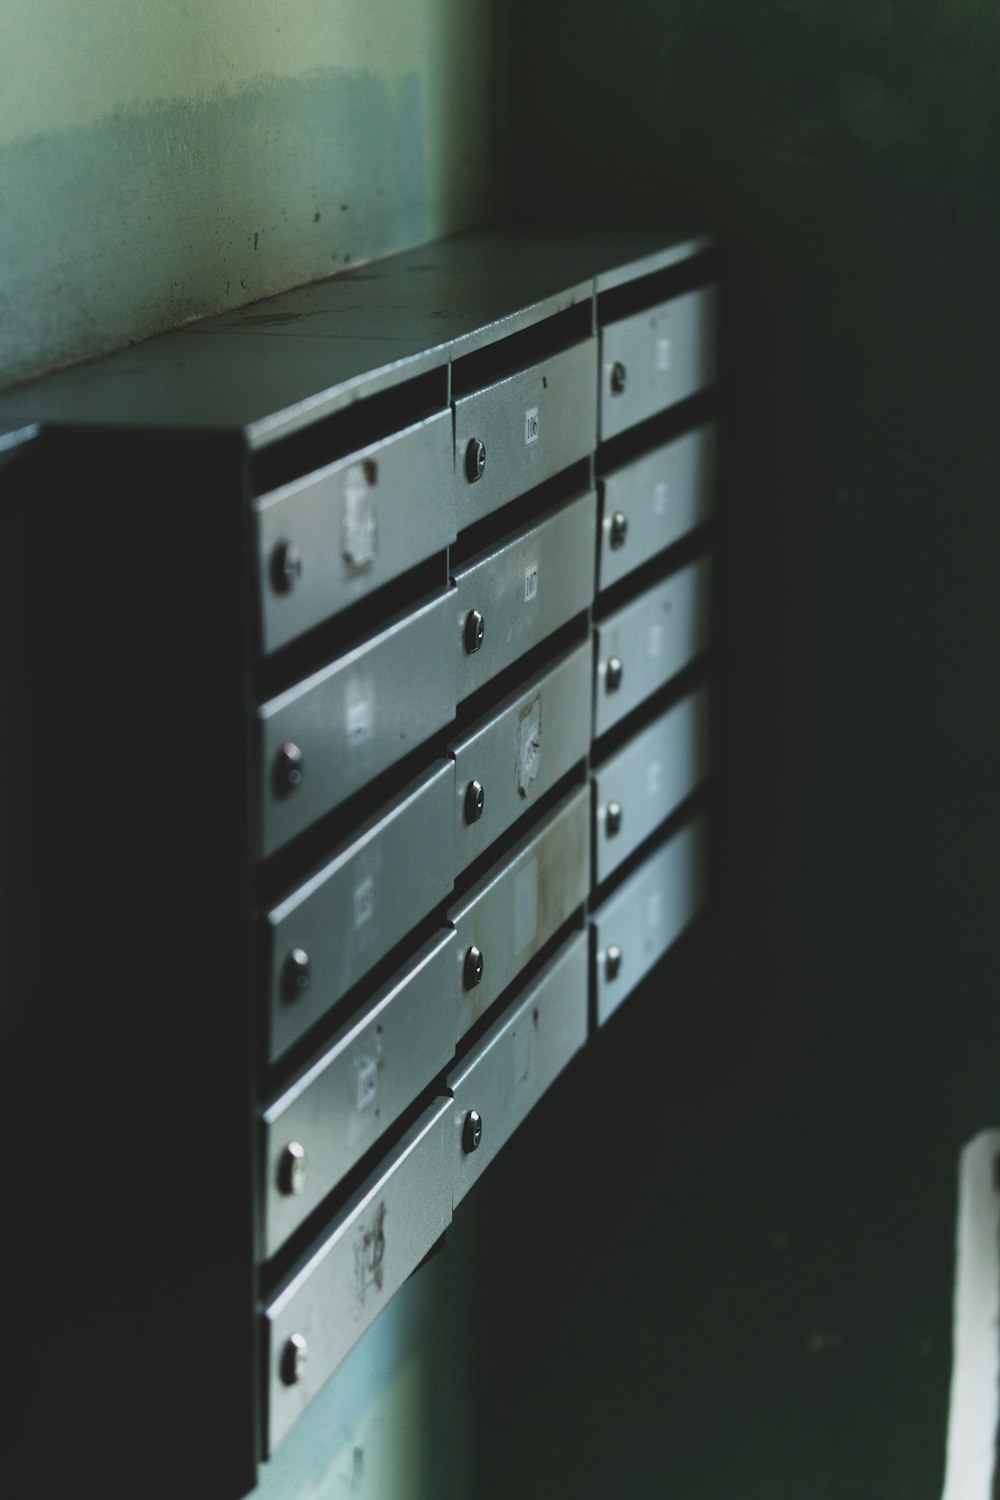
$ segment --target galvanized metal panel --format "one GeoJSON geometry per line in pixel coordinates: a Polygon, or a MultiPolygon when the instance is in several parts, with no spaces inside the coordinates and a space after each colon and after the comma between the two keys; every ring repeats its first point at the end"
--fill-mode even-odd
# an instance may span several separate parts
{"type": "MultiPolygon", "coordinates": [[[[255,305],[190,325],[184,332],[239,333],[242,337],[326,339],[350,346],[365,338],[387,345],[394,354],[398,346],[444,351],[456,358],[544,322],[560,312],[593,298],[593,261],[586,257],[561,255],[548,263],[529,253],[513,253],[488,233],[452,237],[299,287],[255,305]]],[[[375,349],[361,372],[378,361],[375,349]]]]}
{"type": "Polygon", "coordinates": [[[450,892],[452,886],[454,763],[439,760],[429,772],[417,780],[324,866],[267,914],[270,937],[269,972],[269,1048],[272,1061],[296,1040],[450,892]],[[309,958],[308,986],[299,992],[287,982],[289,954],[301,949],[309,958]]]}
{"type": "Polygon", "coordinates": [[[138,430],[244,434],[250,447],[258,448],[301,431],[359,401],[436,370],[445,381],[448,352],[413,333],[381,338],[365,335],[308,337],[308,331],[276,326],[255,338],[200,323],[130,346],[101,360],[99,378],[92,362],[53,373],[42,380],[3,394],[0,419],[38,418],[44,422],[138,430]]]}
{"type": "Polygon", "coordinates": [[[553,664],[535,673],[525,685],[510,695],[466,735],[450,747],[456,763],[455,844],[457,874],[518,819],[588,753],[592,720],[592,647],[589,640],[562,653],[553,664]],[[472,822],[468,812],[473,781],[483,788],[482,813],[472,822]]]}
{"type": "Polygon", "coordinates": [[[595,771],[595,863],[598,883],[606,879],[691,793],[709,772],[709,692],[705,687],[678,702],[595,771]]]}
{"type": "Polygon", "coordinates": [[[703,816],[677,832],[669,841],[650,856],[594,914],[597,1023],[602,1026],[687,927],[703,905],[706,897],[707,829],[703,816]]]}
{"type": "Polygon", "coordinates": [[[713,511],[718,431],[713,423],[686,434],[608,474],[604,480],[598,563],[599,591],[607,588],[708,519],[713,511]]]}
{"type": "Polygon", "coordinates": [[[451,1154],[456,1207],[588,1037],[587,937],[581,932],[568,940],[514,1005],[493,1026],[468,1057],[449,1077],[446,1085],[454,1097],[451,1119],[451,1154]],[[470,1111],[476,1111],[483,1121],[479,1148],[466,1150],[466,1122],[470,1111]]]}
{"type": "Polygon", "coordinates": [[[397,620],[379,633],[258,709],[260,850],[265,858],[396,762],[455,717],[454,591],[450,590],[397,620]],[[301,751],[300,782],[291,789],[283,784],[280,773],[285,745],[293,745],[301,751]]]}
{"type": "Polygon", "coordinates": [[[602,292],[666,269],[711,248],[713,237],[702,233],[664,234],[660,231],[607,228],[583,231],[578,228],[529,228],[518,226],[490,228],[450,237],[429,248],[434,254],[429,266],[423,249],[414,254],[432,276],[460,278],[472,271],[486,279],[494,291],[502,286],[513,298],[523,301],[536,294],[535,287],[569,287],[571,282],[587,283],[602,292]]]}
{"type": "Polygon", "coordinates": [[[447,1064],[454,1054],[456,1010],[455,961],[457,934],[451,929],[441,931],[340,1031],[323,1054],[264,1112],[264,1174],[262,1251],[270,1257],[447,1064]],[[289,1149],[294,1143],[303,1152],[293,1179],[289,1149]]]}
{"type": "Polygon", "coordinates": [[[456,572],[458,616],[459,698],[464,698],[586,608],[592,601],[594,590],[594,537],[596,522],[596,496],[592,490],[561,507],[553,509],[456,572]],[[469,613],[475,609],[482,615],[484,624],[482,645],[471,654],[466,648],[465,638],[469,613]]]}
{"type": "Polygon", "coordinates": [[[595,735],[602,735],[694,659],[709,643],[710,627],[711,562],[703,558],[658,583],[606,619],[596,628],[597,654],[595,697],[595,735]],[[620,671],[608,668],[609,662],[620,664],[620,671]]]}
{"type": "Polygon", "coordinates": [[[712,248],[715,237],[702,233],[677,234],[655,243],[657,237],[646,232],[640,232],[647,243],[643,250],[626,242],[633,238],[631,232],[602,231],[599,237],[595,236],[594,253],[596,263],[601,266],[596,278],[596,290],[601,293],[678,264],[712,248]],[[605,249],[602,241],[607,232],[610,242],[605,249]],[[621,243],[616,242],[620,233],[621,243]]]}
{"type": "Polygon", "coordinates": [[[264,1311],[264,1361],[267,1397],[266,1434],[269,1449],[276,1447],[354,1344],[447,1228],[452,1216],[451,1099],[442,1099],[427,1109],[383,1166],[367,1180],[308,1259],[273,1298],[264,1311]],[[293,1338],[305,1341],[300,1379],[292,1380],[289,1357],[293,1338]]]}
{"type": "Polygon", "coordinates": [[[603,442],[711,384],[717,374],[717,290],[713,285],[681,295],[601,328],[600,438],[603,442]]]}
{"type": "Polygon", "coordinates": [[[98,380],[92,364],[58,372],[3,394],[3,415],[10,424],[33,420],[136,428],[243,432],[250,446],[257,449],[304,429],[362,399],[444,366],[447,361],[593,298],[595,267],[601,291],[687,258],[710,243],[704,236],[682,236],[665,244],[653,235],[530,235],[485,231],[444,240],[310,285],[146,341],[102,359],[98,380]]]}
{"type": "Polygon", "coordinates": [[[590,885],[589,790],[582,786],[562,800],[540,826],[530,831],[447,914],[457,931],[458,944],[454,954],[458,995],[458,1036],[462,1037],[587,897],[590,885]],[[469,949],[475,947],[482,956],[481,978],[473,985],[467,974],[469,949]]]}
{"type": "Polygon", "coordinates": [[[459,530],[484,517],[519,495],[559,473],[591,452],[596,442],[597,374],[598,353],[595,336],[455,401],[455,461],[456,511],[459,530]],[[474,481],[467,471],[467,453],[471,442],[480,442],[485,448],[486,466],[474,481]]]}
{"type": "Polygon", "coordinates": [[[454,494],[450,411],[445,411],[258,498],[254,503],[261,638],[264,654],[271,653],[448,545],[455,537],[454,494]],[[293,557],[298,571],[286,578],[286,560],[293,557]]]}

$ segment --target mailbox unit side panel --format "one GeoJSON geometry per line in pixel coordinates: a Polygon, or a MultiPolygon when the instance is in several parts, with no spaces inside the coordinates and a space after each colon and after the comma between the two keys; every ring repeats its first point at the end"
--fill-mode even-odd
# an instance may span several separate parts
{"type": "Polygon", "coordinates": [[[46,849],[46,798],[39,777],[25,774],[24,745],[37,740],[41,711],[46,700],[44,677],[46,662],[40,643],[47,616],[41,598],[40,516],[37,501],[39,439],[31,429],[0,436],[0,697],[6,730],[0,737],[0,1047],[4,1047],[44,1001],[38,989],[41,976],[38,955],[42,938],[42,884],[46,849]]]}
{"type": "MultiPolygon", "coordinates": [[[[41,642],[47,679],[42,756],[60,859],[46,862],[45,917],[53,963],[35,1021],[2,1063],[2,1104],[31,1148],[32,1169],[5,1175],[5,1216],[19,1228],[11,1347],[31,1350],[19,1431],[27,1494],[37,1492],[39,1454],[45,1453],[50,1493],[75,1493],[82,1473],[96,1493],[173,1500],[178,1493],[233,1500],[253,1486],[256,1449],[251,1095],[253,995],[248,926],[247,727],[243,669],[247,614],[242,457],[237,440],[48,431],[40,476],[49,620],[41,642]],[[60,1403],[58,1446],[51,1444],[52,1383],[74,1397],[60,1403]]],[[[5,1454],[5,1474],[17,1474],[17,1456],[5,1454]]]]}

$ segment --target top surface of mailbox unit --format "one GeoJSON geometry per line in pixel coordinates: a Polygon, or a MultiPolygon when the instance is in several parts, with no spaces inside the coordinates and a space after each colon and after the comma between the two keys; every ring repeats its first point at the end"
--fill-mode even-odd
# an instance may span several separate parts
{"type": "Polygon", "coordinates": [[[442,269],[454,266],[473,249],[483,263],[507,266],[511,293],[520,292],[528,276],[546,277],[555,282],[568,279],[589,282],[598,294],[669,268],[710,249],[716,243],[710,234],[670,234],[649,230],[537,230],[514,228],[477,231],[473,235],[455,236],[433,247],[442,269]]]}
{"type": "Polygon", "coordinates": [[[74,425],[242,433],[251,448],[261,448],[355,402],[420,375],[629,280],[666,268],[709,247],[709,237],[685,235],[666,240],[657,234],[485,231],[456,236],[289,291],[27,384],[0,395],[0,428],[35,420],[74,425]]]}

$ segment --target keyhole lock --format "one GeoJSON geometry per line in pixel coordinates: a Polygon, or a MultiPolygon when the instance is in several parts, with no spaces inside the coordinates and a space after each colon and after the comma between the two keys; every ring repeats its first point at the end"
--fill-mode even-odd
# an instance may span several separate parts
{"type": "Polygon", "coordinates": [[[619,395],[625,392],[627,381],[627,371],[625,365],[620,361],[615,361],[611,370],[610,383],[612,394],[619,395]]]}
{"type": "Polygon", "coordinates": [[[616,801],[612,801],[607,804],[605,819],[606,834],[610,837],[614,836],[621,830],[623,815],[622,806],[616,801]]]}
{"type": "Polygon", "coordinates": [[[478,1111],[470,1110],[467,1114],[463,1123],[462,1142],[463,1149],[468,1155],[480,1148],[482,1137],[482,1119],[478,1111]]]}
{"type": "Polygon", "coordinates": [[[484,958],[481,949],[475,945],[471,945],[466,954],[463,969],[463,982],[466,989],[471,990],[477,987],[482,980],[484,969],[484,958]]]}
{"type": "Polygon", "coordinates": [[[620,687],[623,675],[623,664],[619,658],[613,656],[607,661],[605,676],[605,688],[608,693],[616,692],[620,687]]]}
{"type": "Polygon", "coordinates": [[[300,998],[309,987],[311,976],[311,961],[308,954],[304,949],[297,947],[291,950],[285,959],[282,975],[282,994],[286,1003],[292,1003],[300,998]]]}
{"type": "Polygon", "coordinates": [[[467,654],[474,654],[481,648],[484,638],[485,624],[483,615],[477,610],[473,608],[466,617],[464,632],[464,646],[467,654]]]}
{"type": "Polygon", "coordinates": [[[615,511],[611,517],[610,532],[610,544],[613,549],[620,549],[624,544],[627,536],[628,522],[626,515],[620,511],[615,511]]]}
{"type": "Polygon", "coordinates": [[[466,451],[465,460],[466,477],[469,483],[474,483],[480,480],[485,470],[486,464],[486,452],[485,445],[479,440],[474,438],[469,441],[466,451]]]}
{"type": "Polygon", "coordinates": [[[474,824],[482,817],[485,803],[485,793],[482,783],[477,780],[472,780],[467,787],[464,805],[464,813],[467,824],[474,824]]]}
{"type": "Polygon", "coordinates": [[[296,1140],[286,1146],[281,1158],[279,1172],[279,1185],[282,1193],[289,1196],[302,1194],[306,1184],[306,1155],[304,1147],[296,1140]]]}
{"type": "Polygon", "coordinates": [[[622,951],[617,945],[612,945],[607,948],[605,959],[605,972],[608,980],[614,980],[618,975],[621,969],[623,956],[622,951]]]}
{"type": "Polygon", "coordinates": [[[301,580],[303,569],[303,559],[299,548],[295,543],[283,541],[276,546],[271,556],[271,578],[274,589],[280,593],[290,593],[301,580]]]}
{"type": "Polygon", "coordinates": [[[274,773],[275,790],[280,795],[289,795],[301,785],[304,775],[303,753],[298,745],[289,741],[282,745],[275,760],[274,773]]]}
{"type": "Polygon", "coordinates": [[[282,1380],[288,1385],[293,1385],[302,1381],[305,1375],[309,1352],[308,1343],[304,1335],[295,1332],[288,1340],[284,1348],[281,1365],[282,1380]]]}

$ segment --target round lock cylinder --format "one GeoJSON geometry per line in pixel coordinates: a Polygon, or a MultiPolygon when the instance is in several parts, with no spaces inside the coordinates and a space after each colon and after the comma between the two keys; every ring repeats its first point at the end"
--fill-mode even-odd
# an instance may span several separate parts
{"type": "Polygon", "coordinates": [[[475,823],[482,817],[485,804],[485,795],[482,783],[477,780],[472,780],[467,787],[464,803],[464,814],[466,823],[471,825],[475,823]]]}
{"type": "Polygon", "coordinates": [[[466,653],[471,655],[477,652],[483,644],[485,629],[484,617],[478,610],[472,609],[466,617],[464,629],[464,644],[466,653]]]}
{"type": "Polygon", "coordinates": [[[618,395],[624,393],[627,383],[627,373],[626,366],[620,361],[615,361],[611,370],[610,384],[612,393],[618,395]]]}
{"type": "Polygon", "coordinates": [[[282,1154],[279,1166],[279,1185],[281,1192],[288,1196],[300,1195],[306,1187],[306,1153],[304,1147],[296,1140],[287,1145],[282,1154]]]}
{"type": "Polygon", "coordinates": [[[626,515],[621,511],[617,511],[612,514],[610,525],[610,544],[613,549],[618,550],[624,545],[628,530],[628,521],[626,515]]]}
{"type": "Polygon", "coordinates": [[[623,815],[622,806],[616,801],[612,801],[607,804],[605,815],[605,829],[607,836],[613,837],[621,830],[623,815]]]}
{"type": "Polygon", "coordinates": [[[478,946],[473,945],[467,950],[463,967],[463,977],[464,987],[468,990],[476,988],[482,980],[484,969],[484,955],[478,946]]]}
{"type": "Polygon", "coordinates": [[[274,773],[275,790],[280,795],[290,795],[301,785],[304,775],[304,763],[302,751],[298,745],[289,741],[282,745],[275,760],[274,773]]]}
{"type": "Polygon", "coordinates": [[[295,543],[283,541],[276,546],[271,557],[271,581],[276,592],[286,594],[292,591],[301,580],[303,569],[303,561],[301,551],[295,543]]]}
{"type": "Polygon", "coordinates": [[[304,949],[297,947],[292,949],[286,957],[283,967],[281,988],[282,996],[286,1003],[292,1003],[300,998],[309,987],[311,976],[311,959],[304,949]]]}
{"type": "Polygon", "coordinates": [[[466,477],[469,483],[474,483],[481,479],[486,467],[486,452],[485,445],[478,439],[474,438],[469,441],[466,449],[465,464],[466,477]]]}
{"type": "Polygon", "coordinates": [[[607,663],[605,673],[605,690],[609,693],[615,692],[620,688],[623,675],[623,664],[617,656],[611,656],[607,663]]]}
{"type": "Polygon", "coordinates": [[[605,971],[607,980],[614,980],[620,972],[623,959],[622,950],[616,945],[610,945],[606,951],[605,958],[605,971]]]}
{"type": "Polygon", "coordinates": [[[463,1149],[466,1154],[470,1154],[478,1149],[482,1140],[482,1119],[478,1111],[473,1109],[468,1112],[463,1123],[462,1140],[463,1149]]]}
{"type": "Polygon", "coordinates": [[[281,1373],[283,1382],[288,1385],[294,1385],[304,1380],[309,1352],[308,1343],[304,1335],[297,1333],[290,1335],[282,1354],[281,1373]]]}

